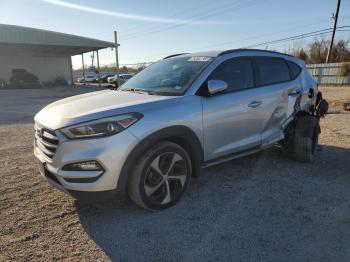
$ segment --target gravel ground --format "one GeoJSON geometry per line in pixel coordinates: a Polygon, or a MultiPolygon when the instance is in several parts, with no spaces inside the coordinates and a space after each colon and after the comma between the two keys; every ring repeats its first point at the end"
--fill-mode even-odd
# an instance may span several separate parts
{"type": "Polygon", "coordinates": [[[19,261],[46,261],[57,260],[80,261],[180,261],[323,261],[350,261],[350,114],[343,113],[329,115],[321,121],[322,133],[315,163],[303,164],[293,161],[277,147],[255,155],[233,161],[203,170],[202,177],[194,180],[180,203],[171,209],[153,213],[141,210],[127,201],[116,200],[94,205],[82,205],[52,187],[38,175],[32,150],[33,125],[31,121],[33,113],[49,102],[65,96],[91,90],[85,89],[70,90],[59,88],[51,90],[0,91],[0,261],[14,260],[19,261]]]}
{"type": "Polygon", "coordinates": [[[343,103],[346,102],[350,102],[350,86],[321,86],[320,89],[321,90],[324,97],[330,104],[330,106],[336,109],[343,109],[343,103]]]}

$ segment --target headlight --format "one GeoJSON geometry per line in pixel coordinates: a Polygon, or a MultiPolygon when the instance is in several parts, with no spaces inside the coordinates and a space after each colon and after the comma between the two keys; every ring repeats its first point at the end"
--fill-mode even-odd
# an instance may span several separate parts
{"type": "Polygon", "coordinates": [[[136,113],[127,114],[105,118],[67,127],[60,130],[65,136],[71,139],[80,138],[99,137],[108,136],[119,133],[133,124],[139,120],[143,115],[136,113]]]}

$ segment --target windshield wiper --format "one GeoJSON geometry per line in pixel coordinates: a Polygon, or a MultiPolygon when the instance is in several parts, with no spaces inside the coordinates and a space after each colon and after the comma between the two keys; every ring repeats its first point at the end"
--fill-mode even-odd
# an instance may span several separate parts
{"type": "Polygon", "coordinates": [[[144,94],[152,95],[163,96],[178,96],[178,94],[170,93],[172,92],[155,91],[142,89],[134,88],[128,88],[126,89],[120,89],[120,91],[125,91],[137,93],[144,94]]]}
{"type": "Polygon", "coordinates": [[[127,89],[121,89],[121,91],[127,91],[131,92],[129,91],[136,93],[145,94],[149,94],[150,92],[146,90],[142,89],[134,88],[129,88],[127,89]]]}

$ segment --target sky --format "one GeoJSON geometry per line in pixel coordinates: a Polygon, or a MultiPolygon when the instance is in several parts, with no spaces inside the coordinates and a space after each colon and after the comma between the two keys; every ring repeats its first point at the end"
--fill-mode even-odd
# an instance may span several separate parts
{"type": "MultiPolygon", "coordinates": [[[[83,36],[108,41],[114,41],[113,30],[118,31],[119,53],[120,65],[156,61],[170,54],[211,50],[222,50],[245,47],[274,40],[332,27],[333,23],[331,16],[336,8],[336,0],[202,0],[152,0],[144,1],[130,0],[126,1],[116,0],[0,0],[0,24],[10,24],[30,27],[83,36]]],[[[294,47],[306,45],[312,38],[262,45],[256,48],[267,48],[282,51],[286,51],[294,47]]],[[[338,26],[350,26],[350,0],[342,0],[339,15],[338,26]]],[[[108,48],[100,52],[100,65],[107,65],[115,62],[114,52],[108,48]]],[[[350,39],[350,31],[345,32],[337,32],[336,38],[350,39]]],[[[75,56],[73,60],[73,68],[81,68],[81,57],[75,56]]],[[[89,61],[91,54],[85,54],[85,61],[89,61]]],[[[330,38],[330,34],[325,34],[324,37],[330,38]]]]}

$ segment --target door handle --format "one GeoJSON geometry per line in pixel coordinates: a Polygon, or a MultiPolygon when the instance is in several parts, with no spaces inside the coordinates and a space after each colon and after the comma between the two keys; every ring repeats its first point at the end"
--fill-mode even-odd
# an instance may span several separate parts
{"type": "Polygon", "coordinates": [[[256,108],[262,104],[262,102],[260,101],[253,101],[249,103],[248,105],[249,106],[247,107],[256,108]]]}

